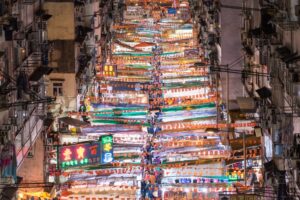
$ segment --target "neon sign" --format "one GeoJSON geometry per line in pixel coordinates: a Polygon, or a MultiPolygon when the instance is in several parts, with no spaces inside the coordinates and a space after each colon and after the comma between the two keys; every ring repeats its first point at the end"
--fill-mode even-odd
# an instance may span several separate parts
{"type": "Polygon", "coordinates": [[[63,168],[67,168],[81,166],[95,164],[100,164],[101,151],[100,144],[99,142],[91,142],[89,143],[82,143],[78,144],[59,147],[58,152],[59,150],[59,157],[58,159],[61,167],[63,168]]]}
{"type": "Polygon", "coordinates": [[[101,142],[101,164],[106,164],[112,162],[114,158],[113,153],[113,136],[111,135],[105,135],[107,136],[103,136],[100,138],[101,142]]]}
{"type": "Polygon", "coordinates": [[[103,76],[106,76],[113,77],[117,76],[117,66],[115,65],[105,65],[103,68],[103,76]]]}
{"type": "Polygon", "coordinates": [[[79,159],[83,159],[84,158],[85,148],[81,147],[77,148],[76,152],[77,150],[77,158],[79,159]]]}

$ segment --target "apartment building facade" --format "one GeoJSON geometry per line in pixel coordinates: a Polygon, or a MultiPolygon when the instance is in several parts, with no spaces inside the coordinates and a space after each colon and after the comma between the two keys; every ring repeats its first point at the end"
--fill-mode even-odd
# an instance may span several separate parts
{"type": "MultiPolygon", "coordinates": [[[[2,169],[0,179],[3,186],[1,189],[1,199],[11,199],[15,197],[18,186],[27,181],[36,181],[40,183],[44,183],[43,166],[43,151],[35,154],[36,148],[43,148],[44,133],[46,132],[51,124],[44,123],[48,120],[46,108],[48,104],[55,100],[45,94],[44,75],[50,74],[52,70],[48,65],[48,56],[47,21],[52,17],[43,10],[43,1],[28,0],[12,1],[6,0],[0,2],[0,20],[1,32],[0,36],[1,56],[1,121],[1,151],[2,169]],[[34,179],[27,171],[35,170],[41,172],[34,174],[34,179]],[[27,168],[30,162],[30,169],[27,168]]],[[[44,187],[41,185],[37,187],[44,187]]]]}
{"type": "Polygon", "coordinates": [[[299,20],[299,1],[290,0],[286,1],[276,0],[271,1],[243,1],[243,10],[242,30],[241,35],[244,53],[244,66],[242,78],[245,88],[249,95],[257,100],[260,126],[262,130],[264,145],[265,177],[265,186],[272,189],[277,198],[282,199],[299,199],[299,152],[299,124],[300,118],[299,111],[299,94],[300,88],[299,69],[299,35],[300,31],[299,20]]]}

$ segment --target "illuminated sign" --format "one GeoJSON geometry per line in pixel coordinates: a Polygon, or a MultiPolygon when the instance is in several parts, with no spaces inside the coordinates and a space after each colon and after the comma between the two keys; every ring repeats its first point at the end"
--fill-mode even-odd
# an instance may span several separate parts
{"type": "Polygon", "coordinates": [[[199,56],[199,49],[185,49],[184,52],[184,57],[190,57],[188,58],[195,57],[199,56]]]}
{"type": "Polygon", "coordinates": [[[174,8],[168,8],[168,14],[176,14],[176,9],[174,8]]]}
{"type": "Polygon", "coordinates": [[[113,77],[117,76],[117,66],[115,65],[105,65],[103,68],[103,76],[113,77]]]}
{"type": "Polygon", "coordinates": [[[105,135],[100,138],[101,142],[101,164],[104,164],[112,162],[114,158],[113,153],[113,136],[111,135],[105,135]]]}
{"type": "Polygon", "coordinates": [[[64,168],[74,167],[88,165],[94,164],[98,164],[100,163],[101,153],[100,143],[98,142],[91,142],[87,143],[82,143],[73,145],[63,146],[59,147],[58,152],[59,150],[59,162],[61,167],[64,168]]]}

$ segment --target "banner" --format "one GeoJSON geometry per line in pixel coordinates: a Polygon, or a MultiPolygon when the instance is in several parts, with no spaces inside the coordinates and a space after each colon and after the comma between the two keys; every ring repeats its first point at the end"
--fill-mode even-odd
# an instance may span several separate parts
{"type": "Polygon", "coordinates": [[[199,49],[197,48],[193,49],[185,49],[184,52],[184,56],[187,58],[194,57],[198,57],[199,55],[199,49]]]}
{"type": "Polygon", "coordinates": [[[168,168],[164,169],[164,178],[168,177],[185,176],[223,176],[224,174],[224,168],[222,163],[220,162],[221,163],[205,164],[201,165],[197,165],[185,166],[181,168],[168,168]]]}
{"type": "Polygon", "coordinates": [[[163,148],[173,147],[188,147],[209,146],[213,146],[217,145],[219,141],[215,139],[201,139],[203,140],[191,141],[178,141],[162,142],[161,144],[163,148]]]}
{"type": "Polygon", "coordinates": [[[199,150],[201,151],[190,153],[194,156],[207,157],[218,156],[225,157],[229,157],[231,155],[231,151],[227,150],[199,150]]]}
{"type": "Polygon", "coordinates": [[[216,128],[224,128],[231,127],[229,128],[242,127],[255,127],[256,125],[256,123],[255,122],[247,123],[232,123],[228,124],[224,123],[217,123],[219,124],[213,123],[206,123],[202,121],[194,121],[190,122],[182,122],[161,124],[161,127],[162,131],[178,130],[193,129],[197,129],[216,128]]]}

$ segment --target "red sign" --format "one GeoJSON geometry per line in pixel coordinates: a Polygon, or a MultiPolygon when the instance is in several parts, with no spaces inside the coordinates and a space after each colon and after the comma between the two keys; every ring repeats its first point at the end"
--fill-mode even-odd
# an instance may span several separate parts
{"type": "Polygon", "coordinates": [[[59,160],[58,158],[61,167],[64,168],[74,167],[78,166],[94,164],[100,163],[101,157],[100,142],[93,142],[89,143],[84,143],[78,144],[59,147],[59,160]]]}

